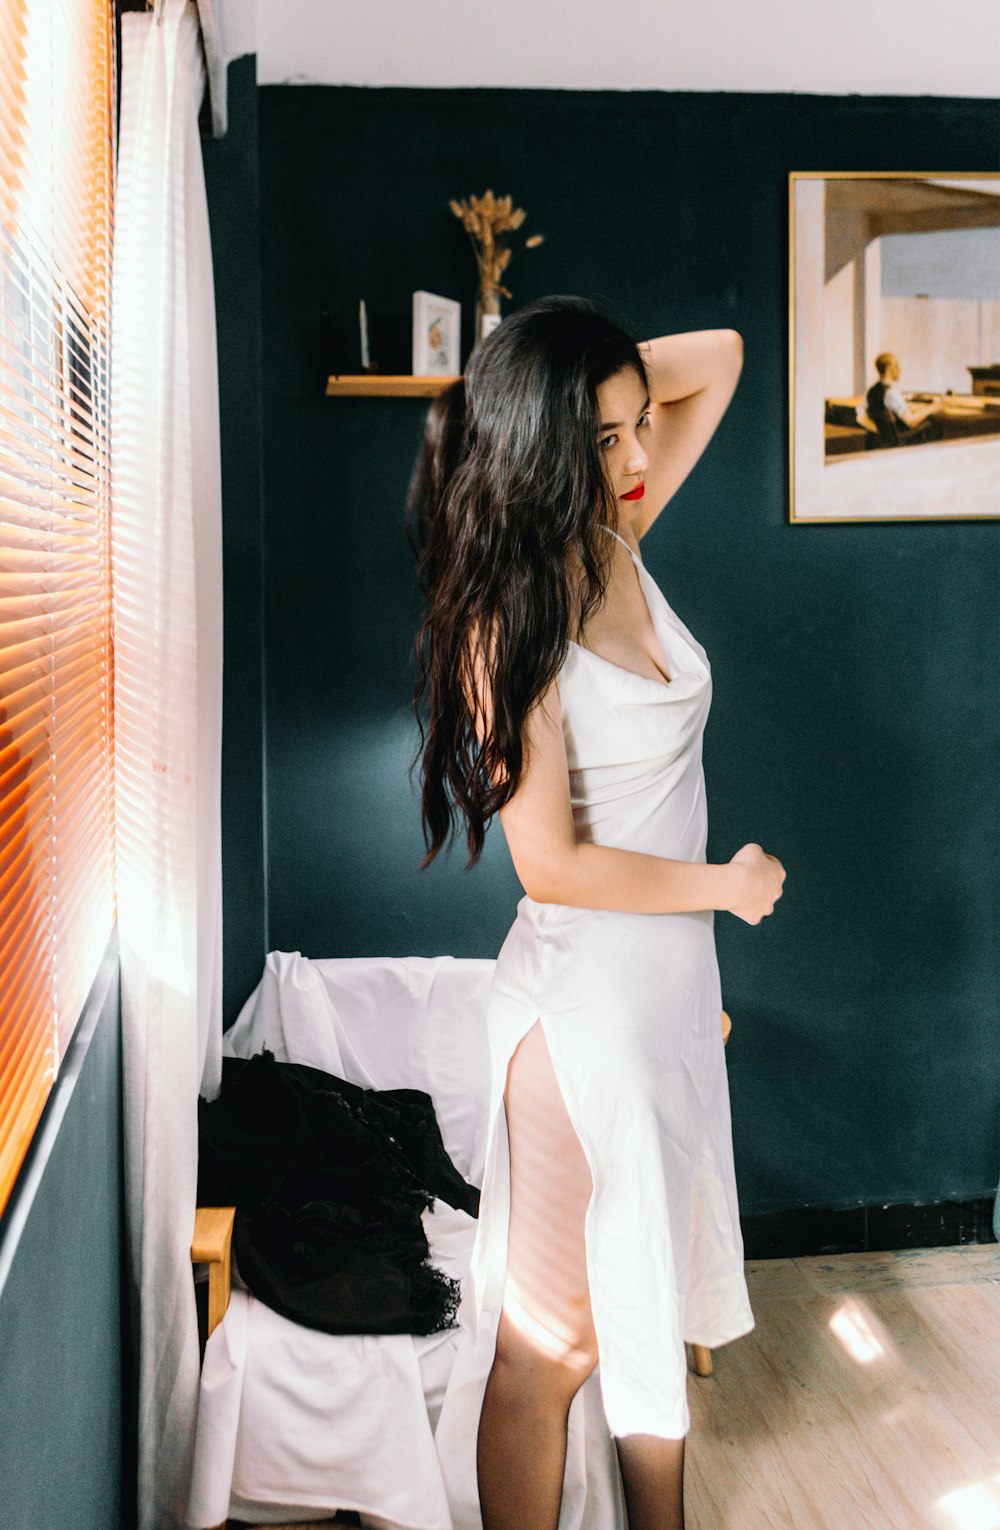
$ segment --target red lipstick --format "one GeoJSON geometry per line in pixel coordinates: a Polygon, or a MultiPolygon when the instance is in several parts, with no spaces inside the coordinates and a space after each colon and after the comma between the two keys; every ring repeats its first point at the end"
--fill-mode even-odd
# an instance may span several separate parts
{"type": "Polygon", "coordinates": [[[619,496],[621,499],[633,501],[641,499],[644,495],[645,490],[644,483],[640,483],[634,488],[628,492],[619,496]]]}

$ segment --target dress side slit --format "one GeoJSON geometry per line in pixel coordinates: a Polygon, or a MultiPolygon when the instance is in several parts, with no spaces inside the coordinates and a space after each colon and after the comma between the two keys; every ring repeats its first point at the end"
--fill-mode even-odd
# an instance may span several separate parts
{"type": "Polygon", "coordinates": [[[571,1122],[539,1019],[519,1041],[509,1064],[505,1102],[510,1152],[510,1213],[503,1309],[508,1319],[543,1357],[585,1372],[590,1369],[594,1344],[588,1285],[585,1224],[594,1186],[583,1146],[571,1122]]]}

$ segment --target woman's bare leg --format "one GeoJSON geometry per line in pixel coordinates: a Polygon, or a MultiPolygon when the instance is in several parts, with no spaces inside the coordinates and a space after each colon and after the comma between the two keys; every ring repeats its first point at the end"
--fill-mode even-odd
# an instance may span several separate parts
{"type": "Polygon", "coordinates": [[[593,1185],[588,1164],[568,1117],[540,1023],[536,1023],[520,1043],[510,1063],[505,1099],[511,1157],[511,1202],[506,1285],[495,1358],[486,1389],[479,1428],[477,1460],[480,1501],[485,1530],[557,1530],[565,1468],[568,1412],[574,1394],[596,1365],[597,1351],[590,1309],[583,1224],[593,1185]]]}
{"type": "Polygon", "coordinates": [[[645,1435],[631,1435],[618,1438],[616,1442],[623,1481],[628,1519],[629,1530],[685,1530],[683,1483],[685,1437],[674,1440],[645,1435]]]}

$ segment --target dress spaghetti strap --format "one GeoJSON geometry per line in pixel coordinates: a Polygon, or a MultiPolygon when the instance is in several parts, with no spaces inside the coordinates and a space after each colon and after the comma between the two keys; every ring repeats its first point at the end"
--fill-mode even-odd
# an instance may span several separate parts
{"type": "Polygon", "coordinates": [[[633,559],[637,560],[637,555],[624,538],[610,527],[602,526],[607,531],[626,547],[633,559]]]}

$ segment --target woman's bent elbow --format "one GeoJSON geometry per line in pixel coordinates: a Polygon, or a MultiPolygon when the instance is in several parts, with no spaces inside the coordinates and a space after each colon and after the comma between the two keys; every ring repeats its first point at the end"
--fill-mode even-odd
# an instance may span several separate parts
{"type": "Polygon", "coordinates": [[[519,879],[526,896],[534,902],[539,904],[557,902],[557,898],[553,896],[550,882],[533,875],[519,875],[519,879]]]}
{"type": "Polygon", "coordinates": [[[526,895],[533,901],[541,904],[566,902],[569,882],[568,868],[561,863],[557,866],[545,865],[535,865],[525,868],[517,868],[519,879],[526,895]]]}

